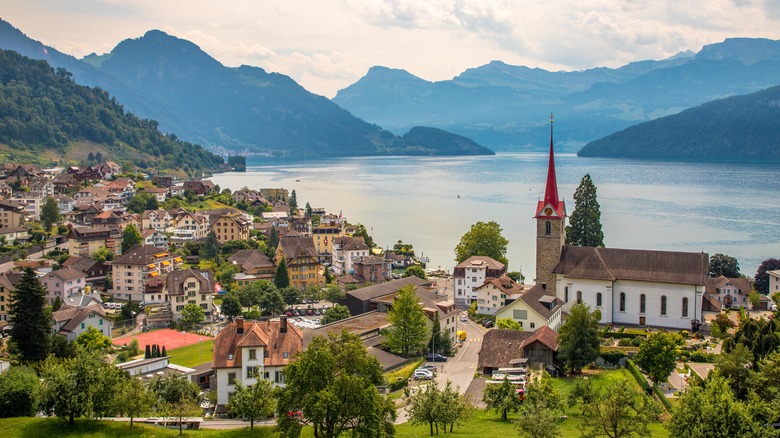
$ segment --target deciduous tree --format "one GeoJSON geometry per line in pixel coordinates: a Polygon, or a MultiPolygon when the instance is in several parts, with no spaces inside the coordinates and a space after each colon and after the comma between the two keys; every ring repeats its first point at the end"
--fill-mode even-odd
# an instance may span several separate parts
{"type": "Polygon", "coordinates": [[[133,427],[134,418],[147,413],[151,411],[157,396],[138,376],[126,376],[121,380],[114,397],[114,401],[120,413],[130,418],[130,428],[133,427]]]}
{"type": "Polygon", "coordinates": [[[299,353],[285,369],[286,385],[278,394],[278,430],[283,436],[298,437],[306,424],[312,426],[314,436],[318,438],[334,438],[346,433],[362,436],[389,437],[394,433],[395,408],[393,403],[379,394],[375,387],[384,383],[382,369],[377,359],[368,354],[359,337],[344,331],[340,335],[330,334],[328,338],[315,337],[307,349],[299,353]]]}
{"type": "Polygon", "coordinates": [[[322,292],[323,298],[328,301],[334,304],[338,303],[345,299],[346,295],[345,291],[339,287],[335,285],[326,285],[322,292]]]}
{"type": "Polygon", "coordinates": [[[508,411],[517,412],[522,405],[522,401],[517,393],[517,389],[514,383],[510,382],[506,376],[500,384],[488,384],[483,391],[483,401],[488,411],[492,409],[501,413],[502,420],[507,420],[508,411]]]}
{"type": "Polygon", "coordinates": [[[205,314],[203,310],[198,304],[192,303],[187,303],[181,311],[181,322],[184,327],[187,328],[191,327],[203,321],[205,317],[205,314]]]}
{"type": "Polygon", "coordinates": [[[46,199],[41,209],[40,218],[44,228],[47,232],[51,229],[52,225],[58,223],[61,217],[59,211],[58,203],[53,197],[49,196],[46,199]]]}
{"type": "Polygon", "coordinates": [[[600,310],[590,311],[589,307],[583,303],[575,303],[571,308],[568,317],[559,330],[558,345],[558,360],[567,368],[576,372],[597,359],[600,351],[598,323],[601,317],[600,310]]]}
{"type": "Polygon", "coordinates": [[[428,334],[425,314],[415,292],[415,287],[411,284],[400,289],[388,314],[388,321],[391,325],[386,334],[386,344],[390,349],[399,353],[404,357],[408,357],[410,353],[421,351],[426,342],[428,334]]]}
{"type": "Polygon", "coordinates": [[[495,326],[497,329],[522,331],[523,328],[520,323],[510,318],[501,318],[496,320],[495,326]]]}
{"type": "Polygon", "coordinates": [[[709,265],[709,275],[714,277],[723,276],[729,278],[737,278],[742,276],[740,272],[738,262],[736,258],[726,255],[718,253],[710,256],[709,265]]]}
{"type": "Polygon", "coordinates": [[[591,179],[590,175],[586,174],[582,179],[580,184],[574,193],[575,207],[573,212],[569,219],[569,224],[566,228],[566,243],[570,245],[579,246],[604,246],[602,227],[600,220],[600,208],[597,198],[597,190],[591,179]]]}
{"type": "Polygon", "coordinates": [[[517,422],[521,436],[536,438],[553,438],[559,436],[559,422],[564,406],[563,397],[555,390],[550,377],[547,373],[543,373],[541,379],[529,384],[521,408],[521,415],[517,422]]]}
{"type": "Polygon", "coordinates": [[[30,416],[35,416],[37,409],[37,397],[40,380],[36,372],[31,368],[23,366],[13,366],[6,371],[0,374],[0,417],[4,418],[30,416]]]}
{"type": "Polygon", "coordinates": [[[464,234],[455,249],[456,262],[459,263],[467,259],[472,256],[486,256],[502,263],[506,266],[508,263],[506,256],[508,240],[501,235],[502,229],[496,221],[484,222],[480,221],[472,225],[469,231],[464,234]]]}
{"type": "Polygon", "coordinates": [[[32,268],[26,268],[19,282],[11,293],[10,313],[14,322],[10,332],[14,351],[18,353],[19,359],[24,362],[36,362],[45,359],[49,352],[50,342],[51,323],[44,309],[46,292],[32,268]]]}
{"type": "Polygon", "coordinates": [[[322,319],[322,325],[327,324],[339,321],[343,319],[349,318],[351,315],[348,308],[345,306],[340,305],[336,305],[326,310],[324,315],[322,319]]]}
{"type": "Polygon", "coordinates": [[[276,408],[276,400],[273,394],[273,389],[270,381],[261,378],[253,385],[244,387],[241,383],[237,383],[227,407],[231,414],[235,416],[239,416],[250,421],[250,430],[253,430],[254,423],[256,419],[263,419],[272,416],[276,408]]]}
{"type": "Polygon", "coordinates": [[[765,295],[769,294],[769,276],[767,272],[780,269],[780,259],[770,258],[763,261],[758,268],[753,281],[754,287],[758,292],[765,295]]]}
{"type": "Polygon", "coordinates": [[[661,412],[659,405],[645,394],[637,391],[636,386],[624,376],[614,381],[607,382],[603,386],[594,389],[593,395],[583,406],[583,419],[586,429],[582,436],[593,437],[623,438],[637,436],[642,437],[651,435],[648,426],[651,422],[656,421],[661,412]]]}
{"type": "Polygon", "coordinates": [[[157,403],[160,410],[178,418],[179,428],[179,435],[182,435],[182,421],[183,417],[197,408],[199,399],[198,395],[199,391],[198,387],[190,381],[188,376],[184,375],[173,375],[163,378],[159,378],[152,381],[151,388],[158,396],[157,403]]]}
{"type": "Polygon", "coordinates": [[[134,224],[130,224],[126,226],[122,233],[122,241],[121,246],[123,255],[126,252],[135,245],[142,243],[142,237],[140,233],[134,224]]]}
{"type": "Polygon", "coordinates": [[[402,277],[406,277],[415,276],[422,279],[427,279],[427,275],[424,268],[420,265],[411,265],[404,270],[402,277]]]}
{"type": "Polygon", "coordinates": [[[237,295],[233,293],[229,293],[223,298],[221,310],[222,314],[231,318],[241,315],[242,310],[242,306],[237,295]]]}
{"type": "Polygon", "coordinates": [[[453,348],[451,339],[448,334],[442,330],[438,311],[437,311],[433,320],[431,332],[431,336],[428,342],[428,351],[448,356],[452,354],[452,348],[453,348]]]}
{"type": "Polygon", "coordinates": [[[86,351],[96,351],[103,352],[112,346],[111,339],[103,335],[102,332],[95,328],[90,326],[88,329],[75,338],[75,343],[81,347],[86,351]]]}
{"type": "Polygon", "coordinates": [[[648,336],[640,345],[639,350],[633,359],[636,364],[653,382],[655,386],[665,381],[674,370],[676,365],[677,349],[684,341],[680,334],[669,332],[655,332],[648,336]]]}

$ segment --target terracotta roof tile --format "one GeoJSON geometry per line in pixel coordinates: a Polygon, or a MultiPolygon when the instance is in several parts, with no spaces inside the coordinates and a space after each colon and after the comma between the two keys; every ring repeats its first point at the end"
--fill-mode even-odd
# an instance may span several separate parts
{"type": "Polygon", "coordinates": [[[303,349],[303,344],[301,330],[288,322],[286,323],[287,331],[281,333],[281,320],[268,320],[264,321],[243,321],[244,334],[237,334],[238,321],[232,322],[221,331],[215,340],[212,361],[212,368],[238,368],[242,367],[241,346],[260,346],[259,341],[264,341],[268,356],[264,358],[264,366],[283,366],[289,363],[294,356],[303,349]]]}

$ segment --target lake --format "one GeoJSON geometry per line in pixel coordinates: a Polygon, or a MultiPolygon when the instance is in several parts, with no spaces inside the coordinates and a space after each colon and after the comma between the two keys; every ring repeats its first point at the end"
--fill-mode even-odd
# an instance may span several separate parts
{"type": "MultiPolygon", "coordinates": [[[[413,244],[417,254],[430,258],[428,268],[454,268],[454,249],[463,234],[477,221],[497,221],[508,241],[509,270],[520,270],[532,281],[535,271],[535,227],[533,217],[537,201],[543,196],[547,167],[547,153],[500,153],[494,156],[468,157],[383,157],[300,160],[248,158],[246,173],[219,173],[211,179],[223,189],[278,187],[296,191],[299,206],[321,207],[337,215],[340,210],[350,223],[363,223],[379,246],[391,248],[398,239],[413,244]]],[[[753,277],[760,262],[769,257],[780,258],[780,239],[777,235],[780,223],[780,163],[752,164],[673,163],[610,159],[580,158],[572,154],[555,155],[560,197],[565,199],[568,214],[574,211],[573,194],[582,177],[588,172],[597,188],[606,247],[720,253],[736,257],[744,274],[753,277]]]]}

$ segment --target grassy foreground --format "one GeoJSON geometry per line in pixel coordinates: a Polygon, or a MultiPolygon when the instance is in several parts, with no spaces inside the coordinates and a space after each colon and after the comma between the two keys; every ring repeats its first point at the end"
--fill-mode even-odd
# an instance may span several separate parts
{"type": "Polygon", "coordinates": [[[209,339],[198,343],[175,349],[168,350],[167,352],[170,358],[169,361],[174,364],[192,368],[203,363],[211,362],[214,339],[209,339]]]}
{"type": "MultiPolygon", "coordinates": [[[[76,420],[75,424],[69,425],[63,420],[52,418],[11,418],[7,419],[0,419],[0,428],[3,432],[3,438],[52,437],[65,437],[69,438],[82,437],[96,438],[111,437],[158,437],[163,438],[179,436],[178,429],[168,429],[160,427],[138,424],[134,424],[132,430],[127,422],[99,421],[84,419],[76,420]]],[[[183,436],[187,437],[208,438],[220,438],[269,437],[276,436],[271,428],[256,428],[250,434],[249,427],[243,429],[225,430],[197,430],[189,431],[185,430],[183,436]]]]}

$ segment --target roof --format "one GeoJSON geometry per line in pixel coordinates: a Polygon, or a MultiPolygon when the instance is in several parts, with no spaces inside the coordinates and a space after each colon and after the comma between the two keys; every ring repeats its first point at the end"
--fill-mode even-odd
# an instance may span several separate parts
{"type": "Polygon", "coordinates": [[[287,332],[281,333],[282,320],[268,320],[264,321],[243,321],[244,333],[237,333],[239,321],[235,321],[227,325],[217,336],[214,343],[212,362],[212,368],[242,368],[242,356],[241,347],[252,346],[264,346],[269,355],[263,359],[264,366],[283,366],[289,363],[295,354],[303,350],[303,344],[301,331],[293,325],[286,322],[287,332]]]}
{"type": "Polygon", "coordinates": [[[592,247],[567,246],[563,246],[559,262],[553,272],[571,278],[578,278],[613,281],[618,280],[626,280],[682,284],[705,285],[708,277],[708,254],[680,252],[592,247]]]}
{"type": "Polygon", "coordinates": [[[155,261],[156,260],[155,256],[165,253],[169,251],[149,245],[136,244],[121,256],[112,261],[112,265],[146,265],[155,261]]]}
{"type": "Polygon", "coordinates": [[[501,368],[510,366],[510,361],[521,357],[521,345],[523,341],[532,335],[532,332],[510,330],[492,329],[485,333],[479,354],[478,361],[478,368],[501,368]]]}
{"type": "Polygon", "coordinates": [[[494,286],[506,294],[511,295],[521,293],[524,289],[523,285],[517,283],[506,275],[504,275],[499,278],[491,277],[486,278],[484,284],[476,288],[476,290],[480,289],[485,286],[489,284],[494,286]]]}
{"type": "Polygon", "coordinates": [[[80,270],[67,268],[52,271],[49,275],[53,276],[63,281],[69,281],[76,280],[81,278],[85,278],[85,274],[80,270]]]}
{"type": "Polygon", "coordinates": [[[705,289],[706,292],[717,293],[717,290],[721,289],[728,285],[731,285],[737,289],[742,293],[746,295],[752,291],[752,287],[749,279],[744,277],[736,278],[728,278],[722,275],[717,277],[708,277],[705,289]]]}
{"type": "Polygon", "coordinates": [[[553,295],[548,293],[541,285],[535,285],[517,298],[525,303],[534,311],[547,320],[549,320],[554,315],[557,310],[563,306],[563,302],[553,295]],[[543,303],[556,303],[556,305],[551,309],[543,303]]]}
{"type": "Polygon", "coordinates": [[[548,168],[544,199],[538,202],[535,218],[540,218],[561,219],[566,216],[565,203],[559,199],[554,159],[553,137],[552,124],[552,117],[551,115],[550,134],[550,142],[548,168]]]}
{"type": "Polygon", "coordinates": [[[317,336],[327,337],[329,333],[339,334],[344,330],[350,333],[359,335],[361,337],[372,332],[377,332],[381,329],[390,326],[387,320],[388,314],[385,312],[380,312],[375,310],[369,312],[343,319],[333,323],[321,326],[315,329],[305,330],[304,335],[304,345],[308,346],[313,338],[317,336]]]}
{"type": "Polygon", "coordinates": [[[333,239],[333,243],[341,246],[341,250],[346,251],[369,250],[369,246],[365,242],[364,238],[361,236],[356,237],[338,237],[333,239]]]}
{"type": "Polygon", "coordinates": [[[486,256],[471,256],[462,262],[458,264],[455,268],[471,268],[497,270],[503,270],[505,266],[504,264],[486,256]]]}
{"type": "Polygon", "coordinates": [[[79,324],[85,320],[90,314],[95,313],[105,318],[105,313],[103,308],[98,304],[94,304],[83,308],[75,307],[77,306],[64,305],[57,311],[52,313],[52,317],[55,322],[63,322],[67,321],[60,329],[58,333],[65,336],[77,328],[79,324]]]}
{"type": "Polygon", "coordinates": [[[166,281],[166,288],[169,295],[173,296],[184,295],[184,282],[191,277],[195,277],[199,283],[198,294],[212,294],[215,292],[214,285],[214,275],[212,271],[208,270],[199,270],[190,268],[183,270],[176,270],[167,274],[166,281]]]}
{"type": "Polygon", "coordinates": [[[303,255],[317,259],[317,253],[314,244],[313,239],[309,237],[291,237],[286,236],[280,239],[279,244],[283,255],[288,262],[297,258],[303,255]]]}
{"type": "Polygon", "coordinates": [[[540,342],[552,351],[557,351],[558,347],[557,338],[558,340],[558,333],[545,325],[532,332],[531,336],[522,341],[520,348],[524,349],[535,342],[540,342]]]}
{"type": "Polygon", "coordinates": [[[267,255],[261,251],[256,249],[247,249],[245,250],[240,250],[228,258],[228,261],[233,264],[239,266],[241,271],[244,272],[250,271],[257,268],[273,268],[274,264],[267,255]]]}
{"type": "Polygon", "coordinates": [[[347,292],[347,295],[363,301],[366,301],[396,292],[399,289],[408,285],[420,286],[429,285],[430,281],[421,279],[415,276],[411,276],[374,285],[347,292]]]}

